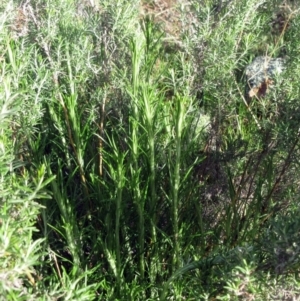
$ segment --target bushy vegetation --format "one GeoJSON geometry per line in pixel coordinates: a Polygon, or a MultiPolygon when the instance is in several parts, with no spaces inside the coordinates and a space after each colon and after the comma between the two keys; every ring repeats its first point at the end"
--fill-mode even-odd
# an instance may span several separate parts
{"type": "Polygon", "coordinates": [[[300,142],[299,130],[300,60],[299,56],[300,8],[297,1],[235,0],[180,1],[94,0],[40,0],[18,1],[2,0],[0,6],[0,134],[0,300],[296,300],[300,299],[299,260],[300,249],[299,190],[300,172],[299,168],[300,142]],[[284,69],[263,92],[263,97],[247,97],[248,85],[244,70],[258,55],[284,59],[284,69]]]}

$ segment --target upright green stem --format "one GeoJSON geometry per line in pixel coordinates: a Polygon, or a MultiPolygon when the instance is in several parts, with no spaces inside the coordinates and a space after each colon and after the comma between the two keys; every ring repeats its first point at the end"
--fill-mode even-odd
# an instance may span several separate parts
{"type": "Polygon", "coordinates": [[[136,204],[138,213],[138,222],[139,226],[138,237],[139,244],[138,248],[139,252],[139,270],[141,278],[143,279],[145,271],[144,256],[145,231],[144,206],[144,201],[141,195],[140,186],[140,181],[139,174],[140,176],[140,171],[138,163],[138,158],[139,154],[138,147],[139,142],[138,127],[139,111],[137,102],[138,100],[138,92],[140,84],[139,79],[140,73],[141,57],[142,45],[139,44],[137,39],[132,41],[132,101],[133,117],[131,120],[131,137],[132,145],[131,143],[132,158],[131,173],[133,180],[133,195],[134,203],[136,204]]]}
{"type": "Polygon", "coordinates": [[[122,154],[120,152],[118,156],[117,179],[117,190],[116,209],[115,230],[115,239],[116,257],[116,261],[117,279],[118,289],[120,288],[121,282],[121,267],[120,236],[120,221],[121,213],[122,195],[124,179],[123,168],[123,162],[124,158],[122,154]]]}
{"type": "Polygon", "coordinates": [[[117,286],[117,292],[119,295],[122,282],[121,273],[121,255],[120,232],[121,230],[120,225],[120,221],[122,214],[123,208],[122,204],[123,196],[123,191],[126,180],[125,175],[124,161],[127,155],[127,152],[120,151],[115,142],[113,138],[108,138],[109,144],[111,147],[110,153],[108,154],[111,159],[110,165],[108,163],[109,171],[110,175],[116,188],[112,196],[110,197],[115,198],[115,213],[114,236],[112,232],[111,238],[114,243],[108,247],[111,248],[111,253],[107,250],[106,252],[109,256],[108,260],[116,278],[117,286]],[[116,254],[114,256],[109,254],[116,254]]]}
{"type": "Polygon", "coordinates": [[[181,155],[181,143],[182,143],[181,139],[183,126],[184,110],[183,106],[185,102],[181,98],[177,96],[176,98],[175,123],[175,144],[176,148],[175,153],[175,163],[173,175],[172,188],[172,208],[173,226],[174,244],[173,263],[172,267],[173,271],[179,266],[180,248],[179,225],[178,211],[179,207],[179,195],[180,177],[181,155]]]}
{"type": "MultiPolygon", "coordinates": [[[[67,197],[66,198],[66,193],[63,187],[59,187],[58,183],[62,179],[59,176],[58,180],[54,179],[51,183],[52,190],[54,199],[55,199],[59,208],[62,219],[64,226],[67,241],[70,252],[72,255],[75,266],[79,268],[79,272],[81,268],[81,247],[79,239],[79,232],[77,224],[73,213],[73,209],[67,197]]],[[[53,175],[49,163],[47,167],[49,175],[53,175]]],[[[60,161],[59,164],[60,166],[60,161]]]]}
{"type": "Polygon", "coordinates": [[[157,261],[157,254],[158,256],[157,247],[157,235],[156,231],[157,223],[156,204],[157,202],[156,189],[155,178],[156,180],[155,169],[155,145],[154,124],[155,104],[152,102],[155,98],[152,88],[149,87],[149,84],[145,84],[143,87],[143,105],[145,117],[146,118],[145,125],[145,129],[147,134],[149,150],[148,157],[150,168],[149,182],[150,186],[149,203],[150,211],[149,215],[151,224],[150,226],[150,230],[152,249],[152,254],[153,254],[150,269],[150,277],[152,281],[154,281],[158,271],[157,261]]]}

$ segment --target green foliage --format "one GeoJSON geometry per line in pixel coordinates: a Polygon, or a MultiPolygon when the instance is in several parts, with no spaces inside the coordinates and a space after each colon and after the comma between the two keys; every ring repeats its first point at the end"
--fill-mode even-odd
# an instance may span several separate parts
{"type": "Polygon", "coordinates": [[[40,1],[16,4],[5,0],[0,6],[0,96],[0,203],[0,297],[6,300],[268,300],[299,297],[299,236],[299,183],[298,163],[299,151],[298,99],[300,75],[298,57],[299,7],[291,2],[282,8],[280,1],[249,0],[219,1],[190,1],[189,6],[179,6],[169,0],[164,11],[156,1],[40,1]],[[266,55],[273,58],[285,56],[285,71],[272,80],[272,85],[264,97],[249,97],[244,69],[256,57],[266,55]],[[173,12],[170,23],[168,9],[173,12]]]}

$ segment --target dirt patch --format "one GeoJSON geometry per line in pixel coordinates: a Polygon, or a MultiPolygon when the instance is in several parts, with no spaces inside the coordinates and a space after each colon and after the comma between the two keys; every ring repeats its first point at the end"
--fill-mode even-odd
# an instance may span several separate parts
{"type": "Polygon", "coordinates": [[[141,7],[140,13],[141,17],[149,16],[153,18],[154,22],[160,25],[166,34],[166,39],[180,44],[180,34],[187,30],[191,22],[191,18],[187,18],[187,14],[191,14],[190,6],[191,4],[189,2],[181,0],[154,0],[152,1],[143,1],[141,7]]]}

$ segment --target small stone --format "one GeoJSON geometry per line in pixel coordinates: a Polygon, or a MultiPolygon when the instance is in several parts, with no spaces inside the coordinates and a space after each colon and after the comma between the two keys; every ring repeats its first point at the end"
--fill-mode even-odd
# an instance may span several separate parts
{"type": "Polygon", "coordinates": [[[283,72],[285,63],[285,60],[282,58],[277,58],[273,59],[267,56],[258,56],[246,67],[245,72],[247,79],[246,96],[251,98],[256,97],[261,97],[265,96],[268,91],[269,87],[271,87],[274,83],[274,81],[277,75],[283,72]]]}

